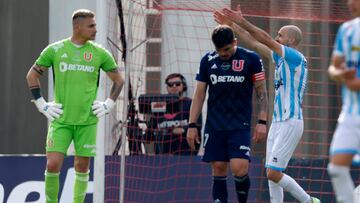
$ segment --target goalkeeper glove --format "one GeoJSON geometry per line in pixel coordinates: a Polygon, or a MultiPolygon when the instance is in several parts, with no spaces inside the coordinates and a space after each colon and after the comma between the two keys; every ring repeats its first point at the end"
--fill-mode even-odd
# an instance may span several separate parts
{"type": "Polygon", "coordinates": [[[105,102],[98,101],[94,101],[92,107],[93,113],[99,118],[110,112],[113,107],[115,103],[112,99],[108,98],[107,98],[105,102]]]}
{"type": "Polygon", "coordinates": [[[32,100],[35,104],[39,111],[43,114],[51,121],[52,121],[60,117],[60,116],[63,112],[62,108],[62,104],[60,104],[52,102],[46,102],[44,98],[42,97],[41,97],[36,100],[32,100]]]}

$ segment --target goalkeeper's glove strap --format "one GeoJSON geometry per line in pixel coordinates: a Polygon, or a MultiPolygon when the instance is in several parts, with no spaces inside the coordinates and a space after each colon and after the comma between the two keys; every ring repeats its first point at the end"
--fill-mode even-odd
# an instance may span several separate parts
{"type": "Polygon", "coordinates": [[[41,97],[41,94],[39,86],[38,88],[35,88],[30,90],[35,100],[36,100],[41,97]]]}

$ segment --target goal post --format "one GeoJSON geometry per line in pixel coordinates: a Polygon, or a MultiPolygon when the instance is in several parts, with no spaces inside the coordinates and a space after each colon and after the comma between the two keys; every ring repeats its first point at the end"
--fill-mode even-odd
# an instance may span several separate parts
{"type": "MultiPolygon", "coordinates": [[[[209,165],[202,163],[199,156],[185,156],[169,154],[161,154],[148,150],[147,146],[150,142],[146,137],[146,130],[150,128],[146,123],[147,116],[139,112],[139,96],[145,94],[166,94],[166,88],[164,81],[168,74],[176,72],[184,75],[188,86],[187,96],[192,97],[195,85],[195,79],[201,57],[207,52],[214,50],[211,40],[211,33],[216,24],[213,19],[212,12],[223,7],[234,7],[240,3],[246,18],[275,37],[280,27],[287,24],[295,24],[302,29],[304,37],[300,48],[309,62],[308,86],[303,105],[305,126],[303,135],[286,172],[297,180],[301,186],[312,195],[319,197],[324,202],[335,202],[334,195],[326,169],[328,158],[328,150],[340,108],[340,91],[338,85],[328,79],[327,72],[334,39],[338,26],[350,17],[345,0],[327,1],[310,0],[308,1],[298,0],[287,1],[277,0],[140,0],[122,0],[125,29],[128,44],[126,63],[122,62],[120,51],[115,51],[120,67],[124,73],[125,81],[131,81],[133,100],[137,111],[132,112],[137,120],[136,126],[128,122],[128,102],[126,84],[117,102],[117,107],[111,116],[111,130],[109,139],[105,139],[105,186],[104,202],[211,202],[211,173],[209,165]],[[111,155],[119,138],[122,147],[117,155],[111,155]],[[135,136],[123,136],[130,134],[125,130],[135,130],[141,132],[135,136]],[[141,147],[134,150],[134,143],[141,147]]],[[[248,202],[269,202],[267,182],[264,168],[265,144],[252,145],[252,160],[250,171],[252,183],[248,202]]],[[[121,47],[119,37],[120,31],[115,0],[107,0],[107,44],[110,40],[116,43],[109,45],[111,50],[117,50],[116,46],[121,47]]],[[[274,94],[273,85],[273,70],[266,70],[269,98],[274,94]]],[[[233,202],[236,198],[231,188],[233,183],[229,173],[229,200],[233,202]]],[[[289,195],[285,193],[285,201],[294,201],[289,195]]],[[[358,177],[360,171],[354,167],[352,172],[358,177]]],[[[164,140],[155,144],[165,144],[172,141],[164,140]]],[[[206,105],[202,114],[206,119],[206,105]]],[[[272,115],[272,100],[270,99],[270,111],[272,115]]]]}

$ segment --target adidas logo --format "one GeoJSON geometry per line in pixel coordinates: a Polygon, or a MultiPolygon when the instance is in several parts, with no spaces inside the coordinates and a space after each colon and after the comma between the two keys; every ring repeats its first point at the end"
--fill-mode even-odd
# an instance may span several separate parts
{"type": "Polygon", "coordinates": [[[215,65],[217,64],[212,64],[214,65],[210,68],[212,69],[216,69],[219,68],[215,65]]]}
{"type": "Polygon", "coordinates": [[[60,57],[63,58],[67,58],[68,57],[66,53],[65,53],[60,57]]]}

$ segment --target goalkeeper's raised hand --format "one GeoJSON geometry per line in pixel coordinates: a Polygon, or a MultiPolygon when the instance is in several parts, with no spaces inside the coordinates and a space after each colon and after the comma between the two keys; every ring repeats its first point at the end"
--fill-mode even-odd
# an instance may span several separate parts
{"type": "Polygon", "coordinates": [[[35,100],[32,100],[35,104],[39,111],[43,114],[51,121],[52,121],[60,117],[60,116],[63,112],[62,108],[62,104],[60,104],[52,102],[46,102],[44,98],[42,97],[39,98],[35,100]]]}
{"type": "Polygon", "coordinates": [[[100,118],[106,114],[110,113],[110,112],[113,107],[115,103],[112,99],[109,98],[105,100],[107,101],[101,102],[103,101],[94,101],[92,107],[93,113],[99,118],[100,118]]]}

